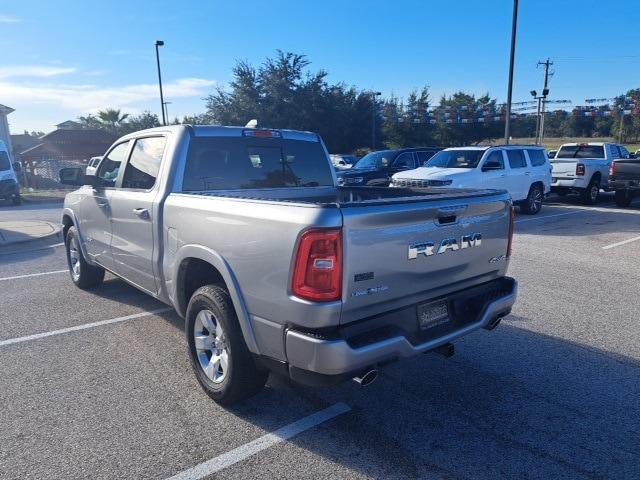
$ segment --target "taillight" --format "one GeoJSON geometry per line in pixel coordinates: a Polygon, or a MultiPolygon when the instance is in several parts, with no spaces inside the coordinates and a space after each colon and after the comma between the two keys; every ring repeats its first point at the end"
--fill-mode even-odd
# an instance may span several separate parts
{"type": "Polygon", "coordinates": [[[514,233],[515,219],[515,210],[513,206],[512,206],[510,210],[509,227],[508,238],[507,251],[506,256],[510,258],[512,251],[512,242],[514,233]]]}
{"type": "Polygon", "coordinates": [[[612,162],[612,163],[609,170],[609,174],[612,178],[613,177],[616,175],[617,166],[615,162],[612,162]]]}
{"type": "Polygon", "coordinates": [[[295,296],[312,301],[333,301],[341,299],[342,281],[342,237],[341,230],[322,230],[318,229],[305,232],[300,239],[295,259],[292,281],[292,292],[295,296]]]}
{"type": "Polygon", "coordinates": [[[584,176],[585,174],[585,165],[580,163],[579,162],[576,166],[576,175],[580,176],[584,176]]]}

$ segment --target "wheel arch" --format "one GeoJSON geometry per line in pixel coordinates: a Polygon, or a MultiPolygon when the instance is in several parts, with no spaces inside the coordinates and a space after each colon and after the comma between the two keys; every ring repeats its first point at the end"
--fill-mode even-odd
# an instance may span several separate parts
{"type": "Polygon", "coordinates": [[[185,317],[190,297],[200,287],[209,284],[218,284],[224,287],[228,291],[233,305],[248,349],[254,353],[259,353],[248,311],[238,282],[229,264],[216,252],[206,247],[197,245],[184,245],[177,253],[174,265],[173,280],[173,304],[180,316],[185,317]]]}
{"type": "Polygon", "coordinates": [[[79,223],[74,211],[68,207],[64,207],[62,215],[63,233],[63,240],[66,244],[66,239],[68,230],[73,226],[75,226],[79,237],[79,243],[82,254],[86,262],[93,266],[94,264],[91,260],[87,254],[86,249],[84,238],[82,233],[79,227],[79,223]]]}

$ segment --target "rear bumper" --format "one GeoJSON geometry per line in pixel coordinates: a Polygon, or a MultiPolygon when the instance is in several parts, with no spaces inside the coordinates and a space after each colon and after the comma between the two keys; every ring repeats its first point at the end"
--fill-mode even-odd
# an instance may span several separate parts
{"type": "Polygon", "coordinates": [[[583,189],[587,187],[587,179],[583,177],[570,178],[564,177],[553,177],[553,180],[551,184],[551,192],[564,189],[583,189]]]}
{"type": "Polygon", "coordinates": [[[621,190],[640,191],[640,180],[637,181],[633,180],[609,180],[609,188],[612,190],[621,190]]]}
{"type": "Polygon", "coordinates": [[[0,197],[7,197],[19,193],[19,188],[18,183],[14,180],[2,180],[0,183],[0,197]]]}
{"type": "MultiPolygon", "coordinates": [[[[316,383],[308,381],[315,374],[322,376],[335,376],[339,379],[354,375],[370,367],[426,352],[482,328],[492,328],[499,319],[509,314],[517,296],[517,283],[514,279],[506,277],[490,283],[501,282],[499,294],[495,295],[494,285],[488,286],[494,290],[487,289],[487,297],[476,311],[471,312],[471,319],[458,328],[444,333],[429,335],[422,335],[419,341],[406,334],[398,334],[384,335],[384,329],[374,328],[369,333],[369,341],[362,341],[364,335],[360,333],[354,338],[346,338],[328,339],[321,336],[294,330],[287,330],[285,339],[287,359],[291,377],[306,383],[316,383]]],[[[448,296],[445,300],[464,301],[465,292],[458,292],[448,296]]],[[[480,305],[477,298],[469,299],[469,305],[480,305]]]]}

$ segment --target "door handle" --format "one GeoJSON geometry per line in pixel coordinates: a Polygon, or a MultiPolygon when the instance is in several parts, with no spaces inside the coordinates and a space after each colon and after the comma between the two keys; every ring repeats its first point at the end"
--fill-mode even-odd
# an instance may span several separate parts
{"type": "Polygon", "coordinates": [[[525,172],[525,175],[529,176],[530,174],[531,176],[531,172],[525,172]]]}
{"type": "Polygon", "coordinates": [[[500,177],[506,177],[506,174],[501,174],[500,177]]]}
{"type": "Polygon", "coordinates": [[[137,216],[142,219],[149,219],[150,217],[149,210],[145,208],[135,208],[134,210],[133,208],[133,213],[137,216]]]}
{"type": "Polygon", "coordinates": [[[108,207],[108,202],[98,202],[97,204],[100,208],[104,208],[108,207]]]}

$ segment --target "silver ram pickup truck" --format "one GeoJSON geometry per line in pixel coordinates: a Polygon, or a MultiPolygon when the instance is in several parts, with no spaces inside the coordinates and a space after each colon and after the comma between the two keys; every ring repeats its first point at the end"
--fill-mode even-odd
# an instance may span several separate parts
{"type": "Polygon", "coordinates": [[[326,148],[317,134],[306,132],[230,127],[180,125],[146,130],[122,137],[104,155],[93,176],[74,171],[60,172],[64,182],[83,186],[66,196],[62,218],[70,277],[80,289],[97,288],[108,271],[173,308],[184,318],[189,357],[199,383],[215,401],[227,405],[253,395],[263,387],[270,370],[309,385],[329,385],[352,378],[364,385],[374,380],[380,365],[428,351],[453,354],[452,340],[481,328],[492,330],[511,309],[516,297],[517,283],[506,275],[513,229],[513,211],[509,195],[505,191],[363,187],[339,187],[326,148]]]}

